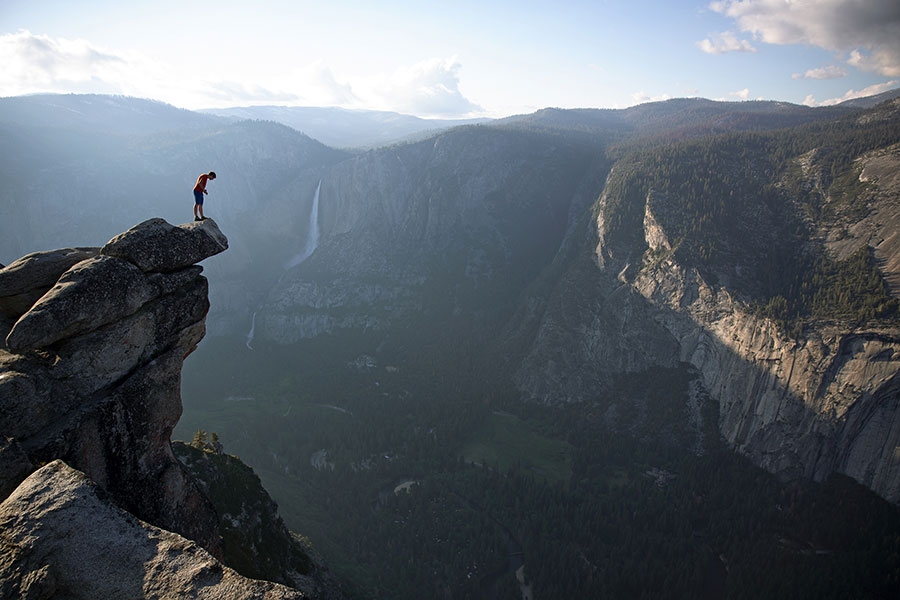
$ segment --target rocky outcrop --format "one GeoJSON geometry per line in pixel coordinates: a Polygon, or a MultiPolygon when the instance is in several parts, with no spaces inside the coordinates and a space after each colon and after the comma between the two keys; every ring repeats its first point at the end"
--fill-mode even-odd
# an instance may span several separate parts
{"type": "Polygon", "coordinates": [[[110,240],[101,250],[101,254],[119,258],[131,262],[144,272],[174,272],[199,262],[208,257],[219,253],[228,248],[228,241],[218,228],[212,224],[204,228],[203,222],[193,227],[189,224],[179,227],[172,226],[162,219],[156,218],[144,222],[138,227],[123,233],[110,240]]]}
{"type": "Polygon", "coordinates": [[[227,249],[229,243],[212,219],[175,227],[160,219],[151,219],[114,238],[102,248],[60,250],[28,256],[0,270],[5,345],[0,352],[0,497],[7,498],[0,511],[4,543],[0,544],[0,589],[3,597],[55,597],[92,598],[153,596],[228,598],[300,598],[301,592],[244,579],[218,562],[224,553],[218,513],[202,487],[173,454],[169,436],[181,413],[180,382],[182,362],[203,337],[209,305],[206,280],[195,263],[227,249]]]}
{"type": "Polygon", "coordinates": [[[29,254],[6,267],[1,267],[4,275],[0,281],[0,313],[8,317],[22,315],[57,282],[60,275],[79,262],[97,255],[99,248],[71,248],[53,251],[29,254]]]}
{"type": "Polygon", "coordinates": [[[301,592],[273,583],[249,579],[224,566],[203,548],[179,535],[139,520],[110,501],[103,489],[84,474],[57,459],[33,473],[0,505],[0,598],[60,598],[83,599],[142,598],[204,598],[220,600],[252,598],[282,600],[306,598],[301,592]]]}
{"type": "MultiPolygon", "coordinates": [[[[200,267],[185,265],[183,260],[146,262],[141,247],[169,245],[159,232],[167,229],[176,240],[190,237],[209,254],[224,251],[228,243],[211,220],[177,228],[157,218],[134,227],[111,243],[117,257],[106,254],[106,248],[62,271],[54,285],[20,316],[21,306],[7,309],[6,316],[16,320],[6,336],[6,350],[0,353],[0,430],[34,466],[58,459],[87,474],[121,506],[139,518],[194,540],[215,554],[221,553],[212,508],[171,454],[168,438],[181,413],[180,378],[182,359],[194,349],[204,334],[204,317],[209,308],[206,279],[200,276],[200,267]],[[120,250],[125,240],[131,240],[131,250],[120,250]],[[152,270],[144,271],[133,260],[152,270]]],[[[59,251],[23,259],[0,271],[0,286],[32,279],[39,290],[83,252],[59,251]]],[[[26,286],[16,283],[13,293],[26,286]]]]}

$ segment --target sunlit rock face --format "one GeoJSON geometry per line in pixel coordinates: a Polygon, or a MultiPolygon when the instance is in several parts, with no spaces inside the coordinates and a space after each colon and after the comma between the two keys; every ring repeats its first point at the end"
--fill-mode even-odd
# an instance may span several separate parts
{"type": "MultiPolygon", "coordinates": [[[[630,256],[637,258],[632,266],[624,266],[623,250],[608,243],[618,233],[605,226],[603,209],[596,222],[598,266],[609,277],[616,273],[654,307],[653,318],[677,343],[678,359],[693,366],[719,405],[721,434],[734,448],[763,467],[786,478],[806,477],[824,481],[833,471],[849,475],[894,503],[900,500],[900,331],[890,326],[863,326],[826,321],[807,323],[801,337],[789,335],[770,320],[753,312],[745,295],[722,283],[745,275],[761,257],[752,248],[778,243],[772,236],[778,226],[761,218],[747,227],[757,239],[744,243],[744,252],[707,270],[719,270],[712,278],[672,253],[671,233],[666,230],[665,200],[649,194],[644,200],[642,228],[630,256]]],[[[872,152],[859,160],[861,177],[870,180],[868,216],[849,227],[842,223],[842,234],[823,226],[817,233],[839,260],[866,243],[870,244],[889,287],[896,276],[896,265],[900,257],[895,235],[883,227],[900,217],[895,201],[897,184],[886,165],[900,166],[896,150],[872,152]]],[[[754,281],[748,280],[743,289],[752,288],[754,281]]]]}
{"type": "Polygon", "coordinates": [[[900,463],[897,459],[900,437],[900,331],[888,329],[849,330],[825,324],[806,332],[802,340],[795,340],[780,332],[774,324],[750,313],[726,292],[707,285],[695,270],[686,270],[671,262],[641,274],[635,282],[636,289],[658,304],[673,309],[660,312],[657,318],[679,342],[681,359],[697,368],[708,390],[720,401],[720,431],[729,443],[760,465],[787,478],[806,477],[824,481],[833,471],[849,475],[894,503],[900,501],[900,463]]]}
{"type": "Polygon", "coordinates": [[[209,308],[207,282],[194,263],[226,249],[228,242],[211,220],[175,227],[156,219],[139,224],[101,249],[63,250],[26,257],[0,270],[0,290],[4,290],[4,344],[0,352],[0,431],[7,442],[0,451],[4,490],[11,491],[34,468],[58,459],[86,475],[116,504],[144,521],[190,538],[217,556],[221,550],[212,507],[172,454],[169,435],[181,414],[180,379],[182,363],[204,335],[204,318],[209,308]],[[28,307],[28,300],[47,290],[28,307]]]}

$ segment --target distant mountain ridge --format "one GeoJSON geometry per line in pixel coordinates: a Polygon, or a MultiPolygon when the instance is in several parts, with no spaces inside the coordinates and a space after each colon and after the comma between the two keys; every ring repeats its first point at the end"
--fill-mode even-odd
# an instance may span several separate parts
{"type": "Polygon", "coordinates": [[[47,130],[58,128],[89,131],[94,133],[105,132],[121,135],[145,135],[160,131],[171,131],[180,129],[212,126],[223,121],[213,116],[178,108],[159,101],[120,96],[92,94],[34,94],[34,95],[0,98],[0,126],[23,125],[35,126],[47,130]]]}
{"type": "Polygon", "coordinates": [[[398,142],[417,135],[423,135],[456,126],[490,122],[488,118],[464,119],[425,119],[388,111],[354,110],[332,107],[249,106],[218,109],[205,109],[198,112],[233,119],[271,120],[291,127],[329,146],[340,148],[370,148],[398,142]]]}
{"type": "Polygon", "coordinates": [[[900,87],[874,95],[857,98],[844,101],[838,104],[838,106],[861,108],[870,108],[887,101],[900,97],[900,87]]]}

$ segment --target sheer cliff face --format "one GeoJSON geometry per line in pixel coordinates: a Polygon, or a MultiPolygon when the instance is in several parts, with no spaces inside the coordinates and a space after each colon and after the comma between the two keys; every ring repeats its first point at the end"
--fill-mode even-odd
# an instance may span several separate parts
{"type": "Polygon", "coordinates": [[[685,269],[672,260],[640,273],[634,282],[634,288],[662,309],[654,317],[678,340],[680,359],[697,368],[707,389],[720,403],[720,431],[730,444],[764,468],[787,477],[807,477],[823,481],[832,471],[847,474],[891,501],[900,501],[900,461],[896,460],[900,442],[900,412],[896,403],[900,394],[900,333],[895,329],[850,329],[823,325],[809,329],[800,341],[784,335],[772,322],[753,315],[726,291],[708,286],[695,269],[685,269]]]}
{"type": "MultiPolygon", "coordinates": [[[[704,384],[720,406],[720,432],[737,450],[768,470],[790,477],[808,477],[823,481],[832,472],[846,473],[894,503],[900,501],[900,329],[818,321],[807,324],[801,337],[791,337],[769,320],[753,313],[743,292],[754,287],[737,261],[725,260],[705,270],[716,273],[708,276],[674,251],[673,234],[665,225],[673,220],[665,214],[668,199],[649,192],[638,205],[643,216],[636,244],[615,246],[614,241],[629,237],[609,226],[609,198],[601,198],[596,253],[602,271],[628,274],[622,279],[655,307],[653,319],[677,341],[679,358],[697,368],[704,384]],[[731,289],[721,282],[743,278],[742,285],[731,289]]],[[[854,223],[842,220],[843,236],[824,224],[818,230],[827,247],[837,255],[871,242],[887,282],[896,277],[895,266],[900,259],[894,233],[883,226],[898,219],[895,176],[900,167],[895,149],[867,154],[858,161],[859,177],[869,180],[867,216],[854,223]]],[[[773,217],[758,216],[752,226],[763,232],[779,231],[773,217]]],[[[746,272],[757,254],[747,247],[740,259],[746,272]]]]}

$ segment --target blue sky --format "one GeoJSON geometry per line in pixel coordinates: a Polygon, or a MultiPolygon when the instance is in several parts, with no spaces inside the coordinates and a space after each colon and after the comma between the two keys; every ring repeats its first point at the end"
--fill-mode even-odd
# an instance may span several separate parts
{"type": "Polygon", "coordinates": [[[0,97],[42,92],[108,93],[151,98],[189,109],[256,105],[337,106],[395,111],[426,117],[502,116],[532,112],[543,107],[621,108],[652,100],[697,96],[721,100],[781,100],[800,104],[823,105],[900,87],[900,3],[896,0],[689,0],[509,1],[317,1],[95,0],[0,0],[0,97]]]}

